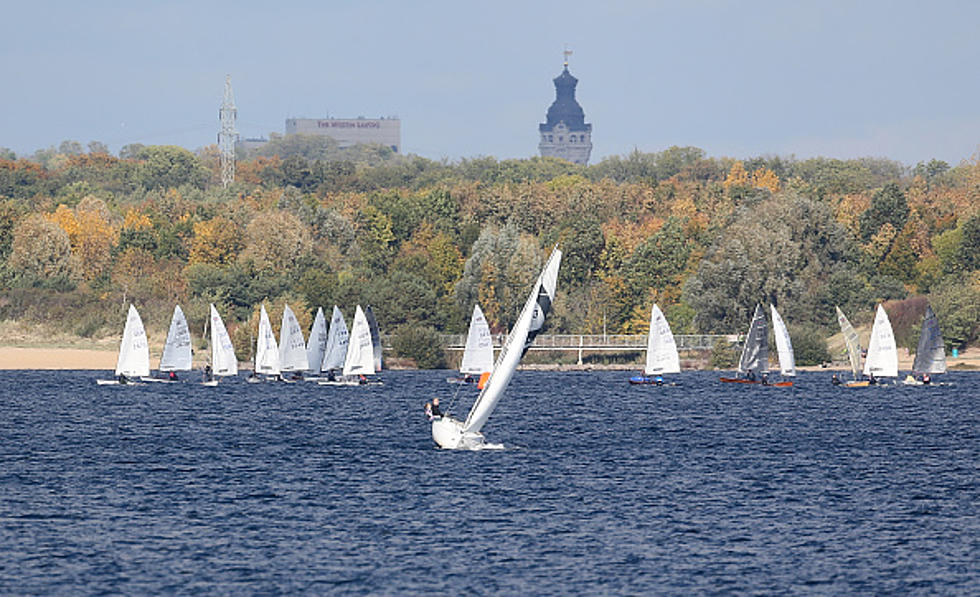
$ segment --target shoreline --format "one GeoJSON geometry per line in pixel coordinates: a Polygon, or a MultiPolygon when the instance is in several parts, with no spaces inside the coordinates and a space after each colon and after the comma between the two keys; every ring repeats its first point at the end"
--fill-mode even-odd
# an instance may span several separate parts
{"type": "MultiPolygon", "coordinates": [[[[0,346],[0,370],[115,370],[118,354],[118,349],[5,346],[0,346]]],[[[524,364],[518,367],[522,370],[557,371],[637,371],[642,369],[643,363],[627,364],[576,364],[543,363],[539,364],[524,364]]],[[[980,369],[980,349],[972,348],[960,354],[957,358],[947,357],[947,361],[950,371],[980,369]]],[[[809,372],[820,371],[849,371],[849,367],[843,363],[836,363],[825,366],[799,366],[796,370],[809,372]]],[[[900,351],[899,360],[899,372],[906,372],[911,369],[912,359],[905,351],[900,351]]],[[[398,360],[394,360],[399,364],[390,370],[415,369],[404,365],[398,360]]],[[[707,368],[691,368],[686,370],[714,370],[707,368]]],[[[195,363],[195,368],[200,368],[204,363],[195,363]]]]}

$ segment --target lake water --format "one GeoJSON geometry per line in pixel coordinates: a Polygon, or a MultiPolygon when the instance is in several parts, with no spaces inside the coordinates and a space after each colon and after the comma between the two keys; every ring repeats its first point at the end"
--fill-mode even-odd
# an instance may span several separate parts
{"type": "Polygon", "coordinates": [[[831,387],[828,373],[803,373],[792,390],[720,384],[716,373],[690,372],[678,375],[679,387],[630,387],[627,372],[519,372],[485,431],[489,441],[506,445],[501,451],[453,452],[435,449],[421,406],[434,395],[446,402],[460,389],[456,410],[465,415],[476,390],[446,385],[444,372],[383,372],[384,387],[344,388],[300,384],[250,385],[239,380],[209,389],[196,384],[97,387],[98,372],[0,372],[0,593],[92,593],[598,594],[623,593],[980,593],[980,373],[955,373],[942,377],[954,387],[887,387],[847,390],[831,387]]]}

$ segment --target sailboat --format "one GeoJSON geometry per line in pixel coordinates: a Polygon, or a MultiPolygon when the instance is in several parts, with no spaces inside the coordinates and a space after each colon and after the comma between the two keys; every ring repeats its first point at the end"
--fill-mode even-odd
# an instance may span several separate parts
{"type": "Polygon", "coordinates": [[[502,397],[514,374],[521,359],[543,327],[547,316],[551,310],[557,284],[557,279],[562,253],[556,246],[534,285],[530,294],[499,355],[493,370],[464,421],[459,421],[448,414],[434,418],[432,424],[432,437],[438,446],[445,449],[481,449],[488,446],[481,431],[502,397]]]}
{"type": "Polygon", "coordinates": [[[944,374],[947,370],[944,342],[937,318],[930,305],[927,305],[911,374],[903,382],[908,385],[926,385],[932,383],[930,376],[934,374],[944,374]]]}
{"type": "Polygon", "coordinates": [[[780,372],[783,377],[791,377],[796,376],[795,359],[791,339],[785,324],[774,305],[770,305],[773,324],[774,335],[780,367],[780,372]]]}
{"type": "Polygon", "coordinates": [[[234,351],[234,347],[226,328],[214,304],[210,304],[211,348],[211,369],[206,371],[203,384],[209,386],[217,386],[218,380],[214,376],[223,377],[236,376],[238,371],[238,361],[234,351]]]}
{"type": "Polygon", "coordinates": [[[302,373],[309,369],[306,345],[302,330],[294,313],[289,306],[285,304],[284,308],[280,333],[279,355],[280,361],[280,369],[282,373],[292,373],[293,380],[302,378],[302,373]]]}
{"type": "Polygon", "coordinates": [[[451,377],[446,379],[448,383],[476,383],[482,378],[485,384],[485,380],[493,368],[493,339],[486,319],[479,305],[475,304],[473,310],[459,370],[463,377],[451,377]]]}
{"type": "Polygon", "coordinates": [[[109,380],[97,379],[97,385],[118,385],[134,383],[129,380],[150,375],[148,343],[143,323],[136,308],[131,304],[128,312],[115,371],[116,379],[109,380]]]}
{"type": "MultiPolygon", "coordinates": [[[[861,370],[861,350],[858,334],[839,307],[835,307],[838,321],[845,342],[852,374],[852,380],[839,384],[848,387],[866,387],[870,385],[870,381],[858,379],[859,373],[861,370]]],[[[835,373],[835,383],[839,383],[835,373]]]]}
{"type": "Polygon", "coordinates": [[[319,381],[319,385],[343,385],[347,386],[366,385],[381,385],[381,381],[373,380],[368,380],[367,376],[376,374],[375,361],[375,353],[371,335],[370,325],[363,309],[358,305],[355,312],[354,322],[351,329],[342,371],[342,378],[334,380],[319,381]]]}
{"type": "Polygon", "coordinates": [[[335,376],[343,367],[349,342],[349,332],[343,316],[338,307],[334,305],[325,348],[319,371],[327,373],[327,377],[317,381],[336,381],[335,376]]]}
{"type": "Polygon", "coordinates": [[[263,304],[260,309],[260,317],[256,347],[256,351],[253,369],[253,374],[247,379],[251,383],[262,381],[259,374],[276,379],[281,373],[280,354],[267,312],[263,304]]]}
{"type": "Polygon", "coordinates": [[[328,338],[328,330],[323,309],[319,307],[315,316],[306,347],[308,370],[312,370],[316,374],[318,374],[325,355],[328,338]]]}
{"type": "Polygon", "coordinates": [[[180,307],[176,304],[158,369],[160,373],[170,372],[169,378],[155,377],[143,377],[142,381],[173,383],[177,381],[176,371],[190,371],[192,367],[192,356],[190,332],[184,315],[180,307]]]}
{"type": "Polygon", "coordinates": [[[737,376],[733,378],[722,377],[720,381],[730,383],[755,384],[760,383],[777,387],[787,387],[792,386],[792,381],[783,381],[772,383],[767,383],[768,375],[768,325],[765,314],[761,304],[757,304],[745,341],[739,363],[737,376]]]}
{"type": "Polygon", "coordinates": [[[871,383],[875,383],[876,378],[885,377],[898,377],[898,365],[897,348],[891,324],[883,307],[880,303],[877,308],[864,366],[864,374],[868,376],[871,383]]]}
{"type": "Polygon", "coordinates": [[[651,384],[656,385],[664,385],[663,374],[680,372],[679,356],[675,340],[665,316],[658,305],[654,304],[651,310],[650,326],[648,336],[647,351],[644,375],[630,377],[629,383],[635,385],[651,384]]]}

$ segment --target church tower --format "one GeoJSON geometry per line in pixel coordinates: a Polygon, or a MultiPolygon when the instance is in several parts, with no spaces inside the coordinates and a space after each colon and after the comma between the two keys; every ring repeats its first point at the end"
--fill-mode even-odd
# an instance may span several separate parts
{"type": "Polygon", "coordinates": [[[553,80],[556,91],[556,98],[547,111],[547,121],[539,126],[540,139],[539,148],[541,156],[561,158],[582,165],[587,165],[592,148],[591,135],[592,125],[584,122],[584,111],[575,99],[575,90],[578,80],[568,72],[568,57],[572,52],[566,49],[563,72],[553,80]]]}

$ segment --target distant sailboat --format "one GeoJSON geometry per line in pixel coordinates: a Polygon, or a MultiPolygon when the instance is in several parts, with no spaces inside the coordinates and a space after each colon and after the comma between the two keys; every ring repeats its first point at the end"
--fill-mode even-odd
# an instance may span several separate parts
{"type": "Polygon", "coordinates": [[[864,374],[873,379],[883,377],[898,377],[898,365],[897,348],[892,328],[886,312],[880,303],[877,308],[864,366],[864,374]]]}
{"type": "Polygon", "coordinates": [[[331,380],[343,367],[349,342],[349,334],[347,326],[341,311],[334,305],[324,354],[319,371],[327,373],[327,382],[331,380]]]}
{"type": "Polygon", "coordinates": [[[149,360],[149,352],[146,334],[142,321],[135,307],[131,304],[128,311],[115,371],[116,379],[108,380],[97,379],[97,385],[117,385],[130,383],[142,376],[149,376],[150,371],[149,360]]]}
{"type": "Polygon", "coordinates": [[[142,377],[144,381],[171,383],[177,381],[176,371],[190,371],[192,367],[192,356],[190,332],[184,315],[180,307],[176,304],[158,369],[159,373],[166,373],[173,372],[169,378],[153,377],[142,377]]]}
{"type": "Polygon", "coordinates": [[[550,312],[555,295],[558,272],[562,254],[556,247],[534,285],[531,292],[498,357],[493,371],[469,412],[465,421],[459,421],[448,414],[434,419],[432,423],[432,436],[437,445],[446,449],[479,449],[486,447],[484,435],[480,432],[502,397],[514,374],[521,359],[543,327],[547,316],[550,312]]]}
{"type": "MultiPolygon", "coordinates": [[[[866,387],[870,385],[867,380],[858,379],[861,369],[861,349],[858,334],[839,307],[835,307],[838,321],[845,342],[852,374],[852,380],[840,384],[849,387],[866,387]]],[[[835,375],[835,383],[838,383],[835,375]]]]}
{"type": "Polygon", "coordinates": [[[281,367],[279,350],[264,303],[260,309],[260,318],[256,343],[256,351],[252,377],[247,378],[251,382],[261,381],[260,374],[269,377],[279,377],[281,373],[281,367]]]}
{"type": "Polygon", "coordinates": [[[215,377],[225,377],[236,376],[238,372],[238,361],[234,351],[234,347],[226,328],[214,304],[210,304],[211,350],[211,370],[205,376],[204,385],[215,386],[219,383],[215,377]]]}
{"type": "Polygon", "coordinates": [[[651,310],[650,327],[649,326],[646,361],[643,376],[634,376],[629,379],[630,383],[636,385],[648,384],[659,385],[664,385],[663,374],[680,373],[680,362],[675,340],[665,316],[658,305],[654,304],[651,310]]]}
{"type": "Polygon", "coordinates": [[[925,385],[927,379],[931,384],[931,375],[946,373],[947,369],[944,340],[935,314],[931,306],[927,305],[925,314],[923,319],[921,332],[912,369],[911,379],[906,378],[905,383],[909,385],[925,385]]]}
{"type": "Polygon", "coordinates": [[[309,369],[306,345],[302,330],[294,313],[288,305],[284,305],[280,336],[280,369],[282,373],[290,373],[301,378],[303,372],[309,369]]]}
{"type": "Polygon", "coordinates": [[[376,374],[375,362],[375,355],[370,326],[364,311],[359,304],[356,308],[354,320],[351,329],[342,371],[342,378],[337,380],[318,381],[322,385],[345,385],[349,386],[362,385],[381,385],[380,381],[367,379],[367,376],[376,374]]]}
{"type": "Polygon", "coordinates": [[[738,367],[738,374],[735,378],[722,377],[721,382],[749,384],[760,384],[778,387],[787,387],[792,386],[792,381],[782,381],[768,384],[768,361],[769,357],[768,340],[768,325],[765,314],[761,304],[757,304],[743,348],[738,367]]]}
{"type": "Polygon", "coordinates": [[[317,311],[314,320],[306,346],[308,369],[318,374],[325,355],[328,338],[328,330],[323,310],[321,306],[317,311]]]}
{"type": "Polygon", "coordinates": [[[473,310],[459,370],[463,377],[451,377],[446,380],[451,383],[477,383],[481,377],[491,372],[493,368],[493,341],[489,326],[483,313],[479,306],[475,304],[473,310]]]}

